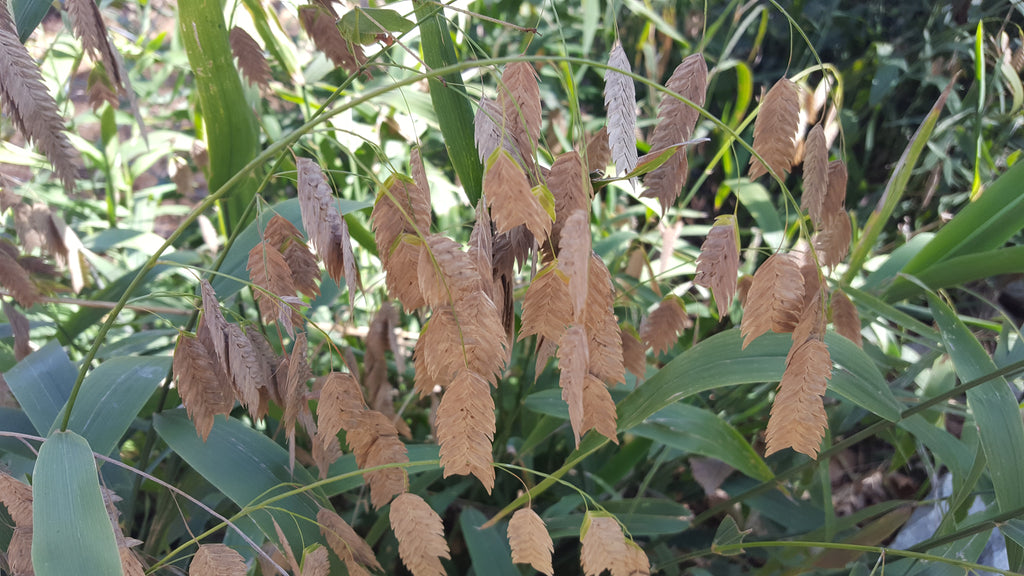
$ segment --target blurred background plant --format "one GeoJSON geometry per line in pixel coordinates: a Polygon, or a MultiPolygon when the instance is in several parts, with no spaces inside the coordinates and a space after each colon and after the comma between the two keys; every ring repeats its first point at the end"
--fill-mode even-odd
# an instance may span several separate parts
{"type": "MultiPolygon", "coordinates": [[[[1024,494],[1005,473],[1024,469],[1020,416],[1024,256],[1020,249],[1021,126],[1024,11],[1018,3],[921,2],[531,1],[483,0],[446,3],[447,34],[435,21],[437,3],[379,2],[373,26],[351,6],[327,2],[134,2],[100,2],[97,8],[127,77],[119,86],[74,33],[71,12],[40,0],[8,0],[18,36],[36,62],[74,148],[73,190],[51,174],[51,160],[31,147],[7,107],[0,128],[0,186],[4,251],[30,273],[37,292],[26,301],[7,280],[0,343],[0,458],[7,473],[23,481],[39,474],[38,442],[18,440],[67,428],[86,437],[92,450],[152,475],[150,479],[101,462],[100,483],[121,497],[119,525],[144,566],[183,574],[198,543],[224,542],[242,555],[250,573],[273,573],[250,543],[279,542],[267,509],[295,519],[284,530],[298,554],[316,542],[314,499],[265,500],[304,486],[321,506],[328,502],[373,546],[386,574],[405,571],[385,513],[372,510],[353,456],[340,458],[317,486],[312,431],[289,444],[278,403],[256,422],[238,405],[204,445],[197,439],[168,374],[178,331],[195,329],[197,278],[208,277],[229,319],[265,330],[276,352],[286,352],[292,341],[264,324],[248,286],[247,259],[269,218],[277,213],[301,227],[295,157],[313,158],[329,178],[353,241],[362,284],[323,282],[308,304],[310,367],[318,376],[344,365],[357,374],[386,369],[388,388],[367,403],[407,425],[409,487],[441,515],[451,553],[448,574],[514,574],[501,518],[528,497],[555,540],[554,573],[579,574],[579,531],[589,509],[613,513],[661,574],[962,573],[978,562],[1020,572],[1024,558],[1024,494]],[[647,351],[611,395],[618,405],[618,447],[591,435],[575,448],[554,366],[538,364],[532,338],[516,344],[495,398],[497,482],[490,492],[468,477],[442,478],[433,426],[438,397],[417,398],[412,352],[425,316],[390,310],[369,210],[391,174],[415,175],[414,149],[429,183],[434,230],[464,244],[470,239],[482,171],[465,113],[496,93],[503,64],[523,58],[537,68],[543,115],[537,158],[546,167],[562,152],[584,150],[605,124],[605,61],[618,38],[635,73],[639,152],[647,153],[664,82],[684,57],[702,52],[709,68],[706,106],[692,136],[710,139],[688,151],[691,169],[680,198],[667,211],[622,180],[599,187],[590,213],[593,248],[611,271],[622,332],[647,351]],[[802,125],[822,124],[835,158],[846,161],[853,234],[851,259],[826,276],[830,286],[846,291],[862,317],[863,353],[831,333],[827,340],[837,367],[826,403],[830,428],[817,461],[787,450],[764,459],[764,431],[789,338],[775,334],[741,352],[739,303],[722,319],[693,279],[700,246],[716,214],[736,214],[746,277],[772,252],[807,239],[796,203],[800,171],[779,184],[745,178],[751,138],[754,114],[765,90],[784,76],[802,86],[802,125]],[[637,342],[652,311],[671,295],[679,297],[688,317],[661,351],[637,342]],[[992,438],[980,422],[1005,424],[1005,438],[992,438]],[[905,525],[928,525],[918,538],[905,525]],[[161,481],[203,503],[185,500],[161,481]],[[233,532],[213,512],[232,518],[233,532]],[[491,516],[498,525],[477,530],[491,516]]],[[[0,568],[16,574],[16,515],[0,507],[0,568]]],[[[518,302],[532,273],[527,261],[512,284],[518,302]]]]}

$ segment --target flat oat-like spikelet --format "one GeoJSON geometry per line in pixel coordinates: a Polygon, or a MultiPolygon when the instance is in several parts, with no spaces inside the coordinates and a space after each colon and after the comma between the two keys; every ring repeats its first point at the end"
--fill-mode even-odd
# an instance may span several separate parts
{"type": "Polygon", "coordinates": [[[769,257],[757,270],[747,295],[747,300],[741,325],[744,349],[757,337],[769,331],[780,333],[792,332],[800,318],[804,302],[804,285],[798,261],[790,254],[776,253],[769,257]]]}
{"type": "Polygon", "coordinates": [[[842,290],[836,290],[832,295],[831,299],[832,309],[832,321],[835,327],[837,333],[845,337],[853,342],[859,347],[863,348],[860,318],[856,307],[842,290]]]}
{"type": "Polygon", "coordinates": [[[52,164],[66,191],[73,192],[76,173],[73,159],[76,155],[64,131],[65,126],[56,104],[43,82],[42,77],[34,61],[20,41],[5,0],[0,0],[0,109],[10,117],[13,123],[26,139],[34,142],[52,164]]]}
{"type": "Polygon", "coordinates": [[[738,232],[735,219],[731,214],[717,217],[702,246],[697,261],[697,270],[693,283],[710,288],[715,299],[720,320],[726,316],[737,289],[737,279],[739,263],[738,232]]]}
{"type": "Polygon", "coordinates": [[[313,298],[320,295],[319,284],[321,274],[316,259],[307,246],[300,231],[288,220],[279,214],[275,214],[268,223],[264,231],[264,238],[269,245],[278,249],[285,258],[291,272],[297,290],[313,298]]]}
{"type": "MultiPolygon", "coordinates": [[[[762,102],[755,123],[753,149],[764,158],[771,170],[782,179],[790,172],[797,148],[797,134],[799,130],[799,88],[787,78],[781,78],[766,94],[762,102]]],[[[769,171],[756,157],[752,156],[749,165],[748,176],[752,181],[769,171]]]]}
{"type": "Polygon", "coordinates": [[[587,284],[588,280],[591,249],[591,239],[588,213],[582,210],[577,210],[566,219],[559,244],[559,251],[558,256],[559,266],[569,279],[569,287],[572,304],[572,313],[574,321],[580,322],[584,317],[588,292],[587,284]]]}
{"type": "Polygon", "coordinates": [[[586,148],[587,170],[588,174],[595,171],[599,171],[603,172],[611,162],[611,150],[609,144],[608,126],[603,126],[599,131],[588,138],[586,148]]]}
{"type": "Polygon", "coordinates": [[[464,364],[461,335],[451,307],[440,307],[435,309],[421,331],[414,349],[415,375],[415,388],[422,398],[432,393],[435,386],[447,386],[453,376],[464,364]]]}
{"type": "Polygon", "coordinates": [[[359,536],[347,522],[331,509],[321,508],[317,516],[317,523],[322,534],[330,547],[339,559],[347,563],[351,560],[379,572],[384,570],[377,560],[372,549],[363,538],[359,536]]]}
{"type": "Polygon", "coordinates": [[[228,324],[228,340],[227,344],[228,362],[228,369],[234,389],[235,395],[241,404],[247,407],[253,420],[259,420],[260,393],[261,389],[265,390],[270,383],[272,376],[252,341],[237,324],[228,324]]]}
{"type": "Polygon", "coordinates": [[[427,237],[417,265],[420,291],[427,305],[434,307],[450,305],[471,293],[485,290],[485,285],[475,265],[467,253],[462,251],[461,246],[453,240],[443,235],[434,234],[427,237]]]}
{"type": "Polygon", "coordinates": [[[587,335],[584,327],[580,325],[572,325],[567,329],[559,343],[558,354],[560,375],[559,384],[562,389],[562,398],[567,404],[575,442],[578,447],[583,430],[584,407],[583,398],[583,387],[588,374],[589,356],[587,335]]]}
{"type": "Polygon", "coordinates": [[[588,337],[590,357],[589,372],[610,386],[625,382],[625,369],[623,359],[622,343],[619,335],[618,320],[614,313],[614,289],[609,271],[600,257],[591,252],[588,274],[588,291],[586,304],[585,325],[588,337]]]}
{"type": "Polygon", "coordinates": [[[552,165],[548,174],[546,183],[554,198],[555,204],[555,220],[551,232],[551,244],[557,247],[560,242],[561,230],[569,216],[577,210],[587,212],[590,205],[592,192],[589,176],[584,170],[582,161],[578,153],[574,151],[569,151],[558,156],[552,165]]]}
{"type": "Polygon", "coordinates": [[[198,339],[185,333],[181,333],[173,356],[173,370],[176,377],[178,392],[187,411],[196,428],[198,435],[205,441],[214,423],[214,417],[218,414],[228,415],[233,407],[234,399],[227,384],[220,381],[214,359],[198,339]]]}
{"type": "Polygon", "coordinates": [[[605,75],[604,101],[607,112],[607,124],[608,140],[613,162],[616,166],[616,174],[624,174],[634,170],[638,160],[636,145],[636,108],[635,87],[632,78],[622,72],[631,72],[630,63],[620,42],[616,40],[611,50],[605,75]]]}
{"type": "Polygon", "coordinates": [[[335,23],[338,18],[316,2],[298,7],[299,19],[302,26],[320,51],[332,61],[334,65],[342,68],[351,74],[356,72],[367,61],[362,48],[359,44],[349,42],[343,38],[335,23]]]}
{"type": "Polygon", "coordinates": [[[303,224],[310,238],[310,242],[316,252],[324,262],[330,276],[337,284],[344,276],[348,289],[350,306],[354,305],[355,291],[362,286],[352,251],[351,241],[347,225],[338,210],[330,187],[320,167],[314,162],[305,158],[298,158],[297,162],[298,176],[298,194],[303,224]]]}
{"type": "Polygon", "coordinates": [[[525,173],[508,152],[498,148],[488,160],[483,179],[483,189],[497,233],[505,233],[520,225],[525,225],[539,242],[543,242],[549,236],[552,220],[541,204],[539,199],[531,192],[531,188],[525,173]]]}
{"type": "Polygon", "coordinates": [[[17,527],[31,527],[33,522],[32,515],[32,488],[0,470],[0,501],[6,508],[17,527]]]}
{"type": "Polygon", "coordinates": [[[790,355],[772,407],[766,433],[766,456],[788,447],[816,459],[827,424],[827,418],[822,399],[832,372],[832,365],[827,346],[819,338],[813,337],[801,343],[795,343],[790,355]]]}
{"type": "Polygon", "coordinates": [[[617,565],[624,559],[627,553],[625,540],[621,527],[614,517],[593,515],[588,512],[585,517],[581,531],[581,565],[586,576],[598,576],[606,570],[618,575],[617,565]]]}
{"type": "Polygon", "coordinates": [[[507,531],[511,552],[512,562],[519,564],[528,564],[534,569],[548,576],[553,576],[554,572],[552,565],[553,543],[545,524],[539,515],[530,508],[521,508],[514,513],[509,521],[507,531]]]}
{"type": "Polygon", "coordinates": [[[612,572],[613,576],[650,576],[650,562],[647,556],[641,548],[634,542],[626,540],[626,554],[616,566],[613,566],[612,572]]]}
{"type": "Polygon", "coordinates": [[[475,209],[475,222],[471,233],[467,252],[482,280],[485,286],[485,291],[490,298],[495,301],[495,277],[502,272],[495,271],[493,265],[493,243],[494,235],[492,229],[490,215],[486,207],[486,199],[482,196],[475,209]]]}
{"type": "Polygon", "coordinates": [[[801,199],[801,209],[806,210],[815,226],[820,228],[826,216],[826,204],[829,188],[828,178],[829,174],[828,150],[823,128],[818,124],[811,129],[805,140],[803,166],[803,193],[801,199]]]}
{"type": "Polygon", "coordinates": [[[675,345],[682,331],[692,326],[692,322],[686,312],[681,300],[677,297],[671,296],[661,302],[641,323],[639,330],[639,334],[644,343],[657,354],[666,352],[675,345]]]}
{"type": "Polygon", "coordinates": [[[238,67],[249,83],[264,89],[268,89],[271,78],[271,69],[259,44],[242,28],[234,26],[229,33],[229,42],[232,53],[238,62],[238,67]]]}
{"type": "Polygon", "coordinates": [[[9,291],[16,301],[23,307],[27,309],[42,300],[42,296],[27,272],[12,255],[4,250],[0,250],[0,285],[9,291]]]}
{"type": "Polygon", "coordinates": [[[616,424],[617,420],[616,406],[605,384],[593,374],[588,374],[585,378],[583,389],[583,407],[582,434],[589,430],[594,429],[618,445],[616,424]]]}
{"type": "Polygon", "coordinates": [[[487,98],[482,98],[474,117],[474,141],[478,151],[479,160],[482,164],[500,147],[512,154],[518,157],[519,153],[509,134],[502,132],[502,111],[497,101],[487,98]]]}
{"type": "Polygon", "coordinates": [[[552,262],[540,269],[531,282],[522,301],[522,317],[519,340],[535,335],[557,342],[572,320],[572,309],[567,278],[558,267],[556,263],[552,262]]]}
{"type": "Polygon", "coordinates": [[[189,576],[244,576],[248,573],[245,561],[239,553],[223,544],[205,544],[200,546],[189,567],[189,576]]]}
{"type": "Polygon", "coordinates": [[[13,576],[30,576],[34,575],[31,554],[33,529],[31,525],[25,526],[19,526],[14,528],[7,551],[7,558],[8,566],[13,576]]]}
{"type": "Polygon", "coordinates": [[[623,357],[623,361],[625,369],[634,374],[638,381],[644,377],[646,372],[646,350],[645,345],[640,342],[637,334],[632,327],[620,327],[620,339],[622,343],[623,357]]]}
{"type": "Polygon", "coordinates": [[[420,496],[410,493],[404,493],[396,498],[391,506],[389,519],[399,545],[399,554],[404,564],[414,576],[445,576],[445,571],[441,563],[441,558],[450,559],[449,549],[444,537],[443,524],[441,519],[420,496]]]}
{"type": "Polygon", "coordinates": [[[827,168],[828,182],[823,211],[825,215],[837,213],[844,208],[845,204],[848,175],[845,163],[841,160],[830,161],[827,168]]]}
{"type": "Polygon", "coordinates": [[[419,245],[399,240],[403,234],[410,234],[417,238],[423,238],[429,233],[431,218],[429,197],[409,178],[393,174],[385,182],[375,202],[371,218],[377,246],[386,275],[387,286],[390,294],[401,301],[406,311],[411,311],[424,305],[418,290],[416,264],[419,258],[419,245]]]}
{"type": "MultiPolygon", "coordinates": [[[[370,487],[370,500],[374,508],[378,510],[389,503],[394,496],[404,493],[407,489],[407,478],[404,468],[385,468],[365,473],[365,478],[370,487]]],[[[388,464],[408,463],[407,449],[396,434],[392,435],[380,436],[369,448],[362,468],[371,468],[388,464]]]]}
{"type": "Polygon", "coordinates": [[[852,229],[849,216],[845,210],[840,208],[837,212],[827,215],[823,227],[815,235],[813,239],[814,246],[823,267],[833,268],[843,261],[848,253],[852,237],[852,229]]]}
{"type": "MultiPolygon", "coordinates": [[[[698,111],[671,95],[663,94],[658,110],[658,120],[650,140],[651,150],[655,151],[690,140],[699,117],[698,111]]],[[[673,205],[686,181],[688,170],[686,151],[681,149],[671,157],[663,165],[649,173],[644,179],[645,190],[642,196],[657,198],[662,207],[663,212],[673,205]]],[[[708,69],[703,54],[697,53],[687,57],[679,64],[666,84],[667,89],[675,92],[699,106],[703,107],[706,99],[708,69]]]]}
{"type": "Polygon", "coordinates": [[[499,87],[498,102],[502,112],[505,131],[512,137],[527,169],[532,169],[534,162],[534,151],[540,140],[542,109],[537,74],[530,62],[512,62],[507,65],[502,75],[499,87]]]}
{"type": "Polygon", "coordinates": [[[255,245],[249,254],[247,266],[251,281],[256,287],[253,292],[264,322],[275,321],[290,334],[294,333],[293,324],[301,322],[301,316],[288,304],[297,305],[296,292],[290,269],[282,254],[278,250],[263,241],[255,245]]]}
{"type": "Polygon", "coordinates": [[[490,494],[494,483],[492,447],[495,424],[494,406],[488,382],[472,371],[463,369],[458,372],[443,394],[440,405],[437,410],[435,423],[438,442],[440,446],[440,461],[446,478],[452,475],[475,475],[490,494]]]}

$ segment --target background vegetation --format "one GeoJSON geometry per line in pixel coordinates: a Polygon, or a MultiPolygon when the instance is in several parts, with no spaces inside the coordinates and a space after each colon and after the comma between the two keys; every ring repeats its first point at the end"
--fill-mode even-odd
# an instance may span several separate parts
{"type": "MultiPolygon", "coordinates": [[[[260,315],[247,281],[247,256],[270,217],[277,213],[302,227],[296,195],[296,157],[313,158],[328,176],[351,235],[363,288],[326,278],[307,306],[310,368],[318,376],[347,365],[356,374],[385,366],[391,394],[367,402],[398,414],[408,428],[408,490],[424,498],[444,521],[448,574],[516,574],[505,537],[508,513],[527,504],[542,516],[554,541],[554,573],[580,574],[580,528],[595,513],[612,513],[661,574],[960,574],[997,561],[996,572],[1017,573],[1024,567],[1024,436],[1019,409],[1024,361],[1019,329],[1024,310],[1020,144],[1024,11],[1017,2],[706,2],[643,0],[561,2],[494,0],[455,3],[437,20],[434,4],[388,3],[402,17],[366,39],[364,62],[313,42],[295,2],[228,1],[222,11],[199,1],[100,2],[100,11],[128,78],[124,89],[97,97],[104,79],[72,30],[70,16],[45,1],[11,1],[14,21],[66,123],[75,158],[70,191],[7,113],[0,123],[0,182],[4,249],[20,261],[44,296],[26,304],[6,280],[0,338],[0,458],[4,471],[35,489],[33,561],[37,573],[59,573],[46,559],[76,556],[60,546],[69,531],[89,534],[107,511],[70,497],[51,478],[64,475],[99,495],[97,482],[119,496],[117,524],[148,572],[185,573],[198,544],[225,543],[244,557],[250,573],[272,573],[256,548],[283,547],[270,519],[278,520],[299,560],[323,542],[315,525],[318,506],[331,505],[372,547],[384,573],[405,573],[385,509],[374,510],[352,454],[338,459],[319,483],[311,432],[289,441],[283,407],[271,402],[267,418],[254,421],[240,405],[202,443],[188,420],[169,370],[179,331],[195,331],[199,277],[210,280],[228,320],[265,332],[276,352],[291,350],[293,340],[260,315]],[[517,343],[496,392],[495,485],[488,492],[472,477],[442,477],[432,424],[438,398],[418,399],[411,351],[426,317],[415,313],[380,313],[388,299],[369,216],[374,200],[392,174],[412,175],[412,149],[419,151],[431,189],[432,229],[465,244],[472,228],[481,167],[472,143],[472,116],[482,95],[494,96],[503,65],[523,59],[536,67],[544,115],[537,159],[545,166],[605,126],[605,65],[614,40],[621,39],[635,76],[639,150],[646,153],[665,81],[683,57],[702,52],[710,70],[707,99],[693,136],[709,139],[689,151],[690,179],[668,212],[621,180],[600,188],[590,211],[594,249],[612,273],[618,320],[633,335],[664,297],[678,295],[692,321],[662,353],[647,351],[641,371],[611,391],[618,408],[617,446],[592,432],[575,446],[554,363],[538,365],[532,338],[517,343]],[[853,232],[851,256],[825,278],[848,294],[861,315],[863,351],[831,332],[825,337],[837,365],[826,400],[829,430],[816,461],[786,449],[765,459],[763,434],[790,337],[772,334],[741,351],[739,303],[720,318],[705,289],[693,285],[696,255],[715,215],[737,215],[742,273],[749,276],[772,251],[807,239],[799,198],[799,170],[782,181],[745,179],[753,122],[762,93],[784,76],[804,87],[806,112],[836,132],[831,156],[846,161],[853,232]],[[271,79],[262,87],[238,78],[225,29],[245,28],[266,52],[271,79]],[[910,518],[931,512],[931,532],[886,549],[910,518]],[[981,555],[989,542],[1006,556],[981,555]],[[219,57],[197,62],[197,49],[219,57]]],[[[0,486],[0,569],[13,574],[18,521],[11,484],[0,486]]],[[[527,261],[514,280],[517,317],[533,264],[527,261]]]]}

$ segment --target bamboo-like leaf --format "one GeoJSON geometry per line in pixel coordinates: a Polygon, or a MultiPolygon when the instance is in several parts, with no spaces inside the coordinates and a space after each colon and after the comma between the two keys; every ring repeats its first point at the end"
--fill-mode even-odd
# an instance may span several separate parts
{"type": "Polygon", "coordinates": [[[636,136],[636,107],[635,88],[632,78],[622,72],[631,72],[630,64],[620,41],[616,41],[612,46],[605,75],[604,100],[607,113],[607,130],[612,159],[616,166],[616,174],[624,174],[632,171],[637,163],[636,136]]]}

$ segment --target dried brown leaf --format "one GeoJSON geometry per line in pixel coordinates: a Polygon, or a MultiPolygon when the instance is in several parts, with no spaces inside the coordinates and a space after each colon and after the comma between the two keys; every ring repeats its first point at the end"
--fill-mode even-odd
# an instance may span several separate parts
{"type": "MultiPolygon", "coordinates": [[[[658,107],[658,120],[650,140],[651,150],[658,150],[690,140],[699,117],[698,111],[672,95],[664,94],[658,107]]],[[[645,190],[642,196],[657,198],[662,207],[663,212],[673,205],[687,179],[688,169],[686,150],[680,150],[661,166],[644,177],[645,190]]],[[[667,88],[699,106],[704,107],[707,88],[707,66],[702,54],[698,53],[687,57],[679,64],[666,84],[667,88]]]]}
{"type": "MultiPolygon", "coordinates": [[[[400,467],[391,467],[365,473],[365,479],[370,488],[370,497],[371,503],[375,509],[379,509],[391,502],[393,497],[407,491],[407,476],[405,470],[400,467]]],[[[362,468],[371,468],[391,464],[400,464],[408,462],[407,449],[396,434],[380,437],[371,445],[362,468]]]]}
{"type": "Polygon", "coordinates": [[[730,476],[735,469],[722,461],[712,458],[690,458],[690,468],[695,481],[701,486],[706,496],[710,497],[715,496],[724,480],[730,476]]]}
{"type": "Polygon", "coordinates": [[[556,342],[560,339],[566,328],[572,321],[572,305],[569,292],[568,280],[555,263],[550,263],[537,272],[527,290],[522,303],[522,317],[519,341],[531,335],[537,335],[556,342]]]}
{"type": "Polygon", "coordinates": [[[11,15],[4,1],[0,6],[0,108],[27,140],[34,142],[49,160],[67,192],[73,192],[76,172],[73,160],[76,154],[66,135],[64,122],[54,99],[44,84],[37,65],[20,41],[11,15]]]}
{"type": "Polygon", "coordinates": [[[440,446],[440,461],[446,478],[452,475],[475,475],[490,494],[494,481],[492,446],[495,424],[494,405],[488,382],[472,371],[464,369],[458,372],[443,394],[436,416],[437,439],[440,446]]]}
{"type": "Polygon", "coordinates": [[[780,333],[792,332],[799,320],[803,310],[804,296],[803,280],[798,261],[791,254],[777,253],[769,257],[756,271],[748,294],[741,326],[741,332],[744,338],[743,349],[759,336],[769,331],[780,333]]]}
{"type": "Polygon", "coordinates": [[[624,366],[627,370],[635,375],[638,381],[644,378],[646,371],[646,349],[645,345],[641,343],[637,333],[631,328],[620,327],[620,339],[622,343],[623,359],[624,366]]]}
{"type": "Polygon", "coordinates": [[[359,44],[349,42],[343,38],[335,23],[338,18],[319,4],[308,4],[299,7],[299,19],[303,27],[318,49],[333,62],[335,66],[341,67],[351,74],[359,70],[367,61],[362,48],[359,44]]]}
{"type": "Polygon", "coordinates": [[[801,343],[795,343],[790,355],[772,407],[766,434],[766,456],[788,447],[816,459],[827,425],[827,418],[822,400],[832,371],[832,364],[827,346],[819,338],[811,338],[801,343]]]}
{"type": "Polygon", "coordinates": [[[89,72],[87,80],[86,93],[87,99],[93,111],[98,111],[104,104],[108,104],[115,109],[119,106],[119,101],[116,88],[111,81],[105,67],[102,63],[97,63],[93,69],[89,72]]]}
{"type": "Polygon", "coordinates": [[[593,515],[588,512],[584,520],[583,527],[581,557],[581,565],[586,576],[598,576],[606,570],[611,571],[627,556],[626,542],[620,526],[615,518],[607,516],[599,516],[593,515]]]}
{"type": "Polygon", "coordinates": [[[805,140],[803,166],[803,193],[801,199],[801,208],[806,211],[816,226],[820,227],[824,221],[826,214],[825,206],[829,189],[828,177],[829,173],[828,150],[822,125],[817,123],[811,130],[805,140]]]}
{"type": "Polygon", "coordinates": [[[414,350],[415,369],[415,387],[421,398],[433,392],[435,386],[446,386],[454,375],[464,364],[460,333],[451,307],[440,307],[434,311],[422,330],[414,350]]]}
{"type": "Polygon", "coordinates": [[[724,215],[716,218],[715,222],[703,244],[697,260],[697,268],[694,284],[710,288],[715,299],[720,320],[726,316],[737,289],[737,278],[739,263],[738,234],[735,218],[730,215],[724,215]]]}
{"type": "Polygon", "coordinates": [[[218,379],[219,370],[212,355],[198,339],[186,333],[181,333],[174,353],[173,368],[177,381],[177,389],[188,414],[192,420],[200,437],[205,441],[214,423],[214,418],[218,413],[228,416],[235,403],[229,384],[218,379]]]}
{"type": "Polygon", "coordinates": [[[845,337],[853,342],[859,347],[863,348],[860,317],[856,307],[842,290],[838,290],[833,292],[831,300],[832,308],[832,320],[837,333],[845,337]]]}
{"type": "Polygon", "coordinates": [[[589,356],[587,335],[584,327],[580,325],[572,325],[566,331],[559,342],[558,355],[560,375],[559,384],[562,390],[562,398],[567,404],[575,442],[578,447],[583,430],[584,407],[583,398],[583,391],[585,380],[588,375],[589,356]]]}
{"type": "Polygon", "coordinates": [[[271,72],[269,64],[260,45],[242,28],[234,26],[229,33],[229,42],[233,56],[237,59],[239,70],[249,83],[264,89],[268,89],[271,78],[271,72]]]}
{"type": "Polygon", "coordinates": [[[583,389],[583,414],[581,435],[592,428],[618,445],[616,424],[617,420],[616,406],[605,384],[593,374],[588,374],[585,379],[583,389]]]}
{"type": "Polygon", "coordinates": [[[767,167],[752,155],[750,159],[748,177],[752,180],[768,172],[768,168],[782,179],[790,170],[797,151],[797,135],[800,126],[799,107],[799,87],[788,79],[782,78],[770,89],[763,99],[755,122],[753,148],[768,163],[767,167]]]}
{"type": "Polygon", "coordinates": [[[103,20],[97,5],[93,0],[68,0],[65,5],[70,17],[75,35],[82,41],[83,47],[93,61],[101,64],[106,70],[112,84],[124,88],[125,74],[119,58],[107,34],[107,28],[103,20]]]}
{"type": "Polygon", "coordinates": [[[835,213],[827,215],[822,229],[817,232],[813,240],[815,248],[823,267],[833,268],[843,261],[848,253],[852,237],[852,229],[849,214],[842,208],[835,213]]]}
{"type": "Polygon", "coordinates": [[[205,544],[200,546],[189,567],[189,576],[246,576],[247,570],[244,559],[239,553],[223,544],[205,544]]]}
{"type": "Polygon", "coordinates": [[[542,206],[540,201],[532,192],[528,179],[522,169],[508,153],[503,150],[497,150],[488,160],[483,179],[483,189],[492,218],[498,233],[505,233],[520,225],[525,225],[539,242],[543,242],[549,235],[552,222],[551,218],[542,206]]]}
{"type": "Polygon", "coordinates": [[[353,560],[377,571],[384,571],[378,562],[372,549],[363,538],[359,536],[351,526],[335,512],[326,508],[321,508],[317,516],[317,521],[321,533],[338,558],[343,561],[353,560]]]}
{"type": "Polygon", "coordinates": [[[474,118],[474,141],[478,151],[479,160],[482,164],[497,150],[501,148],[507,151],[520,161],[521,156],[509,133],[503,131],[502,126],[503,122],[501,109],[497,101],[487,98],[482,98],[474,118]]]}
{"type": "Polygon", "coordinates": [[[639,330],[640,337],[646,345],[652,349],[656,355],[666,352],[675,345],[682,331],[692,326],[692,322],[686,312],[681,300],[676,297],[671,296],[661,302],[641,323],[639,330]]]}
{"type": "Polygon", "coordinates": [[[519,564],[529,564],[536,570],[548,576],[553,576],[554,572],[552,565],[553,543],[544,522],[539,515],[530,508],[521,508],[514,513],[509,521],[507,531],[511,552],[512,562],[519,564]]]}
{"type": "Polygon", "coordinates": [[[396,498],[391,506],[389,519],[399,545],[399,554],[404,564],[414,576],[445,576],[445,571],[440,560],[450,558],[449,549],[444,537],[443,523],[441,519],[419,495],[404,493],[396,498]]]}
{"type": "Polygon", "coordinates": [[[608,140],[613,162],[616,166],[616,174],[624,174],[633,170],[637,163],[636,135],[636,107],[635,86],[632,78],[622,72],[631,72],[630,63],[620,42],[616,41],[611,49],[608,62],[609,67],[605,73],[604,101],[607,112],[607,124],[608,140]]]}

